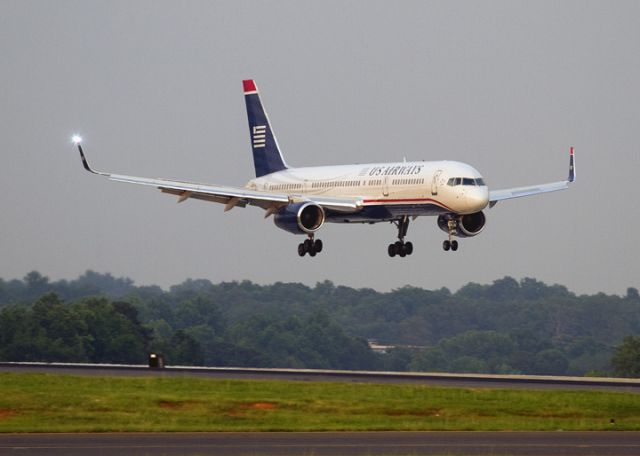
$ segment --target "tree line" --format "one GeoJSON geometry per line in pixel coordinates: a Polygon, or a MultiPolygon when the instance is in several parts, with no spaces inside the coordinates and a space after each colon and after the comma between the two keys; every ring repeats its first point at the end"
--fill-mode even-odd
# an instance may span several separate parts
{"type": "Polygon", "coordinates": [[[387,292],[338,286],[326,280],[311,287],[296,283],[258,285],[248,281],[215,283],[205,280],[187,280],[166,290],[156,286],[136,286],[132,280],[89,271],[74,280],[51,281],[34,270],[20,280],[0,281],[0,360],[133,363],[144,363],[149,352],[164,353],[169,364],[229,366],[397,370],[560,375],[613,374],[633,376],[640,374],[640,297],[636,288],[629,288],[625,296],[603,294],[576,295],[560,285],[547,285],[529,277],[518,281],[508,276],[487,285],[470,283],[454,293],[444,287],[435,291],[408,286],[387,292]],[[373,352],[369,345],[370,340],[389,347],[384,353],[373,352]]]}

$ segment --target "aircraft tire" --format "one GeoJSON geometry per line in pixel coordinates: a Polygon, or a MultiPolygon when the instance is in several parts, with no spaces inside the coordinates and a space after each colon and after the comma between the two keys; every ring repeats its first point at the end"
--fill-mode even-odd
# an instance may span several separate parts
{"type": "Polygon", "coordinates": [[[304,246],[306,251],[309,252],[313,249],[313,240],[311,239],[306,239],[304,242],[304,246]]]}
{"type": "Polygon", "coordinates": [[[323,247],[323,243],[320,239],[316,239],[313,244],[313,249],[317,252],[315,253],[319,253],[322,251],[323,247]]]}
{"type": "Polygon", "coordinates": [[[396,248],[395,244],[389,244],[388,249],[388,255],[391,257],[395,257],[396,253],[396,248]]]}
{"type": "Polygon", "coordinates": [[[451,247],[451,244],[449,240],[445,240],[443,243],[443,248],[445,251],[449,251],[451,247]]]}
{"type": "Polygon", "coordinates": [[[306,253],[305,245],[302,243],[301,242],[298,246],[298,253],[300,257],[303,257],[306,253]]]}
{"type": "Polygon", "coordinates": [[[458,249],[458,242],[456,240],[452,240],[454,241],[451,241],[451,250],[453,251],[457,251],[458,249]]]}
{"type": "Polygon", "coordinates": [[[411,255],[413,252],[413,244],[410,242],[406,242],[404,246],[404,250],[405,250],[407,255],[411,255]]]}

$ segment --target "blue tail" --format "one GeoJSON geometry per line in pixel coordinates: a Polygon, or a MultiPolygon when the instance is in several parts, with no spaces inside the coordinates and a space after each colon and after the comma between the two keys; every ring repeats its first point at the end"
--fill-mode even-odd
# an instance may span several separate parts
{"type": "Polygon", "coordinates": [[[259,177],[288,168],[283,158],[278,145],[277,140],[269,122],[268,116],[262,105],[257,88],[253,80],[244,80],[243,84],[247,113],[255,167],[256,177],[259,177]]]}

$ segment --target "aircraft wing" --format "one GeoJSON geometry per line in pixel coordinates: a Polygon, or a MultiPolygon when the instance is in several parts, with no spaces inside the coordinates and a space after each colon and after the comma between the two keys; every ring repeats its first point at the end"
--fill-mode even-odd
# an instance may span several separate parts
{"type": "Polygon", "coordinates": [[[574,150],[572,146],[570,149],[570,159],[569,176],[567,180],[558,182],[523,187],[495,190],[489,191],[489,202],[491,208],[496,205],[499,201],[516,198],[535,195],[545,193],[553,192],[569,188],[569,184],[575,182],[576,178],[575,167],[574,150]]]}
{"type": "Polygon", "coordinates": [[[357,212],[362,206],[362,200],[358,198],[331,198],[281,193],[273,193],[236,187],[218,186],[156,178],[149,178],[132,176],[101,172],[92,169],[88,163],[79,141],[77,144],[84,168],[91,173],[107,177],[110,180],[154,187],[166,193],[178,196],[178,202],[182,202],[190,198],[225,204],[225,212],[235,207],[244,207],[248,205],[258,206],[267,210],[267,217],[281,207],[291,203],[303,201],[311,201],[327,209],[343,212],[357,212]]]}

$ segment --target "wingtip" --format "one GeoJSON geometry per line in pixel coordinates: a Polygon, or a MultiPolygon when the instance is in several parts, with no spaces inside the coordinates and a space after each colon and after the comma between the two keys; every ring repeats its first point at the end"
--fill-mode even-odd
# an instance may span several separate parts
{"type": "Polygon", "coordinates": [[[570,160],[569,173],[568,182],[572,183],[576,181],[575,160],[574,151],[574,147],[570,147],[570,160]]]}
{"type": "Polygon", "coordinates": [[[79,152],[81,158],[82,164],[85,170],[91,173],[99,175],[106,175],[105,173],[99,172],[92,169],[87,160],[85,155],[81,144],[80,141],[74,141],[75,146],[76,145],[79,152]]]}
{"type": "Polygon", "coordinates": [[[76,145],[80,154],[81,159],[83,166],[85,170],[90,172],[95,173],[91,168],[89,165],[84,153],[81,145],[80,142],[75,142],[76,145]]]}

